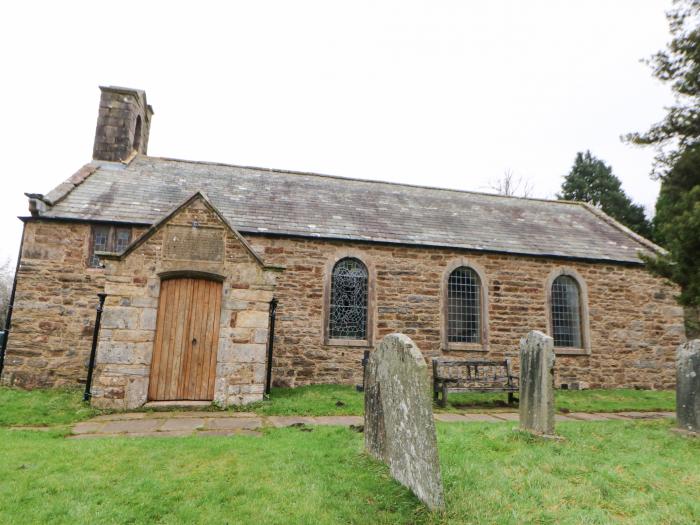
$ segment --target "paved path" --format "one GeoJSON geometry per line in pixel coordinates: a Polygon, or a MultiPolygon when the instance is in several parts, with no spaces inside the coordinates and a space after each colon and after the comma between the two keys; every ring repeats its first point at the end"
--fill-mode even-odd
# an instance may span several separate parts
{"type": "MultiPolygon", "coordinates": [[[[363,416],[326,416],[316,417],[294,416],[260,416],[253,413],[188,411],[186,412],[155,412],[123,413],[99,416],[87,421],[76,424],[73,428],[71,438],[78,439],[100,437],[145,437],[230,435],[260,435],[258,430],[264,427],[277,427],[323,425],[358,426],[363,424],[363,416]]],[[[594,421],[617,420],[652,419],[676,416],[671,412],[621,412],[617,413],[576,413],[560,414],[556,416],[557,421],[594,421]]],[[[518,421],[518,412],[490,412],[488,413],[435,413],[435,420],[443,422],[491,422],[518,421]]]]}

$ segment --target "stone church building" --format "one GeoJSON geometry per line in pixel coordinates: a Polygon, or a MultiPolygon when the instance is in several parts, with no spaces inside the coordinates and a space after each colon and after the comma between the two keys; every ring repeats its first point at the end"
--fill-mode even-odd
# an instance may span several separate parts
{"type": "Polygon", "coordinates": [[[588,204],[520,198],[296,172],[147,156],[152,110],[143,91],[102,86],[92,161],[47,194],[28,194],[30,215],[22,218],[24,229],[2,383],[24,387],[71,385],[86,381],[98,293],[107,293],[98,339],[92,391],[95,405],[126,409],[159,400],[213,400],[223,405],[261,400],[269,364],[274,385],[293,386],[317,383],[354,383],[360,381],[362,352],[393,331],[409,335],[426,356],[496,359],[511,358],[517,368],[519,338],[535,328],[552,335],[556,343],[556,386],[670,388],[674,383],[674,348],[684,340],[683,313],[674,300],[675,288],[647,272],[639,255],[660,249],[588,204]],[[270,309],[274,299],[277,305],[274,337],[270,337],[270,309]]]}

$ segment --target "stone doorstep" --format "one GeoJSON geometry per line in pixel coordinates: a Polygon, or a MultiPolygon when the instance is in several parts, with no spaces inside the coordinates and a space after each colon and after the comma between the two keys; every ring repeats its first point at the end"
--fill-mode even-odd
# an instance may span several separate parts
{"type": "Polygon", "coordinates": [[[144,408],[170,408],[174,407],[181,408],[197,408],[208,407],[212,405],[212,401],[186,401],[178,400],[176,401],[154,401],[148,402],[144,404],[144,408]]]}

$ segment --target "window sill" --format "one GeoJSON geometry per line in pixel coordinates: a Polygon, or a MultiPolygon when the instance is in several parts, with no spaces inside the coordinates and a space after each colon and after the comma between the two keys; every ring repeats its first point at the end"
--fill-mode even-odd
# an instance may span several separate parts
{"type": "Polygon", "coordinates": [[[554,350],[555,355],[590,355],[590,350],[580,348],[566,347],[555,347],[554,350]]]}
{"type": "Polygon", "coordinates": [[[453,351],[464,352],[488,352],[488,345],[480,343],[447,343],[443,348],[443,350],[449,352],[453,351]]]}
{"type": "Polygon", "coordinates": [[[329,339],[325,341],[325,345],[330,346],[338,346],[361,347],[369,347],[371,346],[368,340],[346,339],[329,339]]]}

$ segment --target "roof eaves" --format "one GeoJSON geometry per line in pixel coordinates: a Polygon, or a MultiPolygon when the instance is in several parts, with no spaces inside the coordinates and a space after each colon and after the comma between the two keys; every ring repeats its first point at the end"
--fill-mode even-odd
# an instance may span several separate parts
{"type": "Polygon", "coordinates": [[[67,197],[75,188],[81,184],[91,175],[96,172],[100,165],[89,163],[80,168],[79,170],[66,180],[48,193],[43,199],[49,206],[53,207],[67,197]]]}

